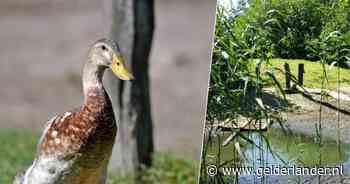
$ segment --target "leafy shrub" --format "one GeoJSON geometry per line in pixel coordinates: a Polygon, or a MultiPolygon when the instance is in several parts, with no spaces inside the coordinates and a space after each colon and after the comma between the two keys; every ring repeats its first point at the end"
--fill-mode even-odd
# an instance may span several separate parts
{"type": "Polygon", "coordinates": [[[248,90],[253,90],[259,93],[259,89],[262,85],[262,75],[273,76],[273,71],[268,71],[271,73],[260,73],[260,67],[262,62],[268,63],[272,56],[272,49],[273,45],[270,40],[265,39],[268,33],[255,24],[247,24],[245,28],[240,34],[236,34],[235,31],[237,25],[236,18],[238,17],[225,16],[222,7],[219,6],[217,12],[217,16],[213,54],[211,69],[208,101],[207,120],[211,122],[215,119],[219,120],[223,120],[228,118],[232,119],[238,115],[248,113],[241,108],[243,103],[241,99],[245,96],[248,90]],[[255,72],[250,71],[252,67],[256,67],[255,72]]]}
{"type": "MultiPolygon", "coordinates": [[[[345,0],[316,0],[312,1],[308,0],[252,0],[244,13],[237,17],[234,30],[234,35],[239,35],[246,30],[247,25],[254,25],[257,31],[265,35],[263,42],[253,42],[255,35],[245,35],[243,39],[248,41],[247,44],[251,47],[256,44],[270,42],[272,46],[273,57],[300,59],[321,60],[320,52],[326,51],[326,63],[339,62],[342,66],[346,66],[347,59],[344,57],[348,55],[340,50],[350,49],[350,10],[349,1],[345,0]],[[326,39],[331,32],[338,32],[337,38],[330,39],[326,39]],[[323,48],[322,44],[326,45],[327,49],[323,48]]],[[[251,57],[256,57],[256,54],[251,57]]]]}

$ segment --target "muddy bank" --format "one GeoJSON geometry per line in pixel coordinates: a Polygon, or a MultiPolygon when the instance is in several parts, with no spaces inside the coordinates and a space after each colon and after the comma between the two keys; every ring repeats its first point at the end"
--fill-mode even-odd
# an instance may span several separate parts
{"type": "MultiPolygon", "coordinates": [[[[301,133],[312,136],[316,135],[316,125],[321,125],[322,129],[321,133],[324,138],[334,140],[338,140],[339,136],[340,141],[344,143],[350,143],[350,116],[343,113],[339,113],[335,110],[319,104],[312,101],[304,97],[300,94],[291,94],[286,96],[290,105],[286,111],[282,112],[282,116],[285,121],[284,125],[292,131],[294,132],[301,133]]],[[[350,111],[350,101],[337,101],[336,99],[332,99],[328,98],[327,102],[332,105],[346,111],[350,111]]],[[[319,96],[315,95],[314,97],[315,99],[320,98],[319,96]]]]}
{"type": "MultiPolygon", "coordinates": [[[[281,117],[283,127],[277,123],[273,124],[273,128],[284,128],[296,133],[300,133],[313,138],[316,134],[316,126],[321,125],[321,133],[323,138],[336,141],[339,139],[341,143],[350,143],[350,101],[344,100],[339,100],[329,97],[323,99],[324,104],[317,103],[321,101],[319,94],[311,94],[312,100],[299,93],[289,94],[286,95],[286,99],[277,94],[271,89],[264,89],[261,99],[264,106],[272,112],[274,112],[275,117],[281,117]]],[[[248,120],[252,118],[240,116],[230,123],[230,119],[223,121],[215,121],[211,125],[208,121],[206,124],[206,135],[215,135],[217,130],[229,131],[233,128],[240,128],[243,132],[251,128],[244,125],[250,125],[255,123],[248,120]],[[212,131],[210,127],[214,129],[212,131]]],[[[248,94],[242,101],[241,108],[246,112],[255,112],[257,103],[255,102],[256,96],[253,92],[248,92],[248,94]]],[[[268,125],[264,122],[262,122],[258,129],[265,130],[268,125]]]]}

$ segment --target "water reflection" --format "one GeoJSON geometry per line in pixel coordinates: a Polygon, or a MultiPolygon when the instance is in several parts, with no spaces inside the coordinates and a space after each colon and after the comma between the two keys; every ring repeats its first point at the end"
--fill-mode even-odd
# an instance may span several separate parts
{"type": "MultiPolygon", "coordinates": [[[[223,167],[232,166],[247,166],[252,167],[256,170],[257,168],[271,166],[301,166],[305,167],[322,166],[342,166],[345,174],[349,174],[350,162],[350,146],[347,144],[338,145],[335,140],[323,140],[321,144],[317,142],[314,137],[302,134],[284,132],[280,129],[270,129],[268,132],[260,133],[255,132],[245,133],[245,136],[254,142],[254,146],[246,141],[240,141],[240,147],[241,151],[245,157],[240,156],[237,151],[237,147],[233,144],[230,144],[224,147],[219,144],[221,142],[230,134],[224,134],[214,139],[208,150],[209,155],[207,160],[223,167]]],[[[295,176],[281,177],[276,176],[265,178],[260,178],[245,175],[238,178],[239,183],[258,183],[262,182],[267,183],[275,182],[280,183],[298,183],[300,178],[295,176]]]]}

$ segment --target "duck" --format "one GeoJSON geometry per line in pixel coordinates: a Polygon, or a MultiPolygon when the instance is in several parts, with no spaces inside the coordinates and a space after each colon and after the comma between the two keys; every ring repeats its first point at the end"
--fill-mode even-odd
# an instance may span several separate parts
{"type": "Polygon", "coordinates": [[[112,150],[117,132],[117,126],[111,101],[103,85],[103,76],[106,70],[110,69],[115,76],[121,80],[132,80],[134,78],[125,65],[118,44],[113,40],[104,38],[95,42],[88,52],[88,56],[83,68],[82,76],[82,80],[84,99],[83,103],[80,107],[53,117],[47,123],[37,146],[37,150],[35,158],[31,165],[21,176],[16,178],[14,183],[23,184],[105,184],[106,180],[107,166],[111,156],[112,150]]]}

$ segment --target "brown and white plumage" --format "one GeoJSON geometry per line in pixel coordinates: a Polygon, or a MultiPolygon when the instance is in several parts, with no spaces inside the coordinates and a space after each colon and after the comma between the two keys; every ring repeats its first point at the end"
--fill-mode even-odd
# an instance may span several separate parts
{"type": "Polygon", "coordinates": [[[39,139],[37,154],[33,163],[27,170],[23,176],[15,182],[25,184],[100,184],[105,183],[107,165],[110,157],[116,134],[117,128],[114,116],[111,102],[103,86],[102,79],[105,69],[111,68],[114,74],[123,80],[129,80],[133,78],[131,74],[126,70],[123,63],[116,43],[110,40],[103,39],[96,42],[89,52],[89,60],[84,64],[83,76],[84,102],[81,107],[54,117],[48,122],[40,140],[39,139]]]}

